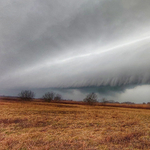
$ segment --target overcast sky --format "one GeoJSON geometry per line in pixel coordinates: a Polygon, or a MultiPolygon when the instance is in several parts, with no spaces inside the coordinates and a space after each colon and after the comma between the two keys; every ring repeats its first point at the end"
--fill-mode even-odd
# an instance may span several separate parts
{"type": "Polygon", "coordinates": [[[150,0],[62,0],[6,0],[0,2],[0,94],[13,94],[22,89],[36,89],[40,94],[41,89],[55,88],[59,90],[59,88],[66,88],[71,91],[60,92],[64,95],[64,98],[80,100],[89,92],[86,87],[94,87],[89,91],[97,92],[101,96],[120,101],[150,101],[150,15],[150,0]],[[106,92],[100,91],[101,88],[97,91],[94,90],[96,86],[104,87],[106,92]],[[136,96],[140,91],[143,99],[136,96]]]}

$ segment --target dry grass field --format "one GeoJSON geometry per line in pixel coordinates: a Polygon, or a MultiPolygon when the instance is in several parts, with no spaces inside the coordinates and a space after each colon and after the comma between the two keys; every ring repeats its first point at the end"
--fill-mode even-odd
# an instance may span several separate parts
{"type": "Polygon", "coordinates": [[[45,102],[26,102],[4,101],[0,100],[0,150],[12,150],[10,149],[19,150],[75,150],[131,150],[136,150],[140,149],[149,150],[150,148],[150,110],[148,109],[120,108],[122,107],[97,106],[93,106],[72,104],[47,103],[45,102]]]}

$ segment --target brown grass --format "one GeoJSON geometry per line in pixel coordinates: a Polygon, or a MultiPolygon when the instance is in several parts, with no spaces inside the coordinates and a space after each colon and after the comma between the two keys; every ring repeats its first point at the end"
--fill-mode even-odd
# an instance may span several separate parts
{"type": "Polygon", "coordinates": [[[17,150],[56,150],[60,149],[65,150],[95,150],[99,149],[106,150],[136,150],[141,149],[150,150],[150,110],[146,109],[123,108],[119,107],[101,106],[90,106],[74,104],[49,103],[43,102],[34,102],[4,101],[0,100],[0,150],[12,149],[17,150]]]}

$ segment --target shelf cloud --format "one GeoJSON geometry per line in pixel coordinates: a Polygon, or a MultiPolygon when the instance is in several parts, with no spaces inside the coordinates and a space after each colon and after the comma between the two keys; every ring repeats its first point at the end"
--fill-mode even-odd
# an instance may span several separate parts
{"type": "Polygon", "coordinates": [[[40,94],[40,89],[54,89],[64,95],[64,98],[80,100],[89,92],[97,92],[100,97],[106,97],[109,99],[115,99],[119,101],[125,100],[138,102],[147,101],[150,97],[148,93],[150,86],[150,20],[149,16],[150,12],[150,0],[92,0],[65,0],[61,1],[57,0],[42,1],[36,0],[31,1],[29,0],[24,1],[16,0],[6,0],[0,2],[0,88],[0,94],[17,94],[18,90],[23,89],[36,89],[40,94]],[[138,90],[144,98],[143,99],[136,97],[138,90]]]}

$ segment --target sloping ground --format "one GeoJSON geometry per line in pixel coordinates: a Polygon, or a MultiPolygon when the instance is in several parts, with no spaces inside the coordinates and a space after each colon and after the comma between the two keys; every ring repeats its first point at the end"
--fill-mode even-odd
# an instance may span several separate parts
{"type": "Polygon", "coordinates": [[[76,149],[93,150],[100,149],[104,150],[137,149],[135,150],[141,149],[150,150],[150,110],[146,109],[136,109],[115,107],[101,106],[91,106],[72,104],[51,103],[41,102],[24,102],[0,101],[0,150],[13,149],[28,150],[32,149],[35,150],[56,150],[60,149],[65,150],[78,150],[76,149]]]}

